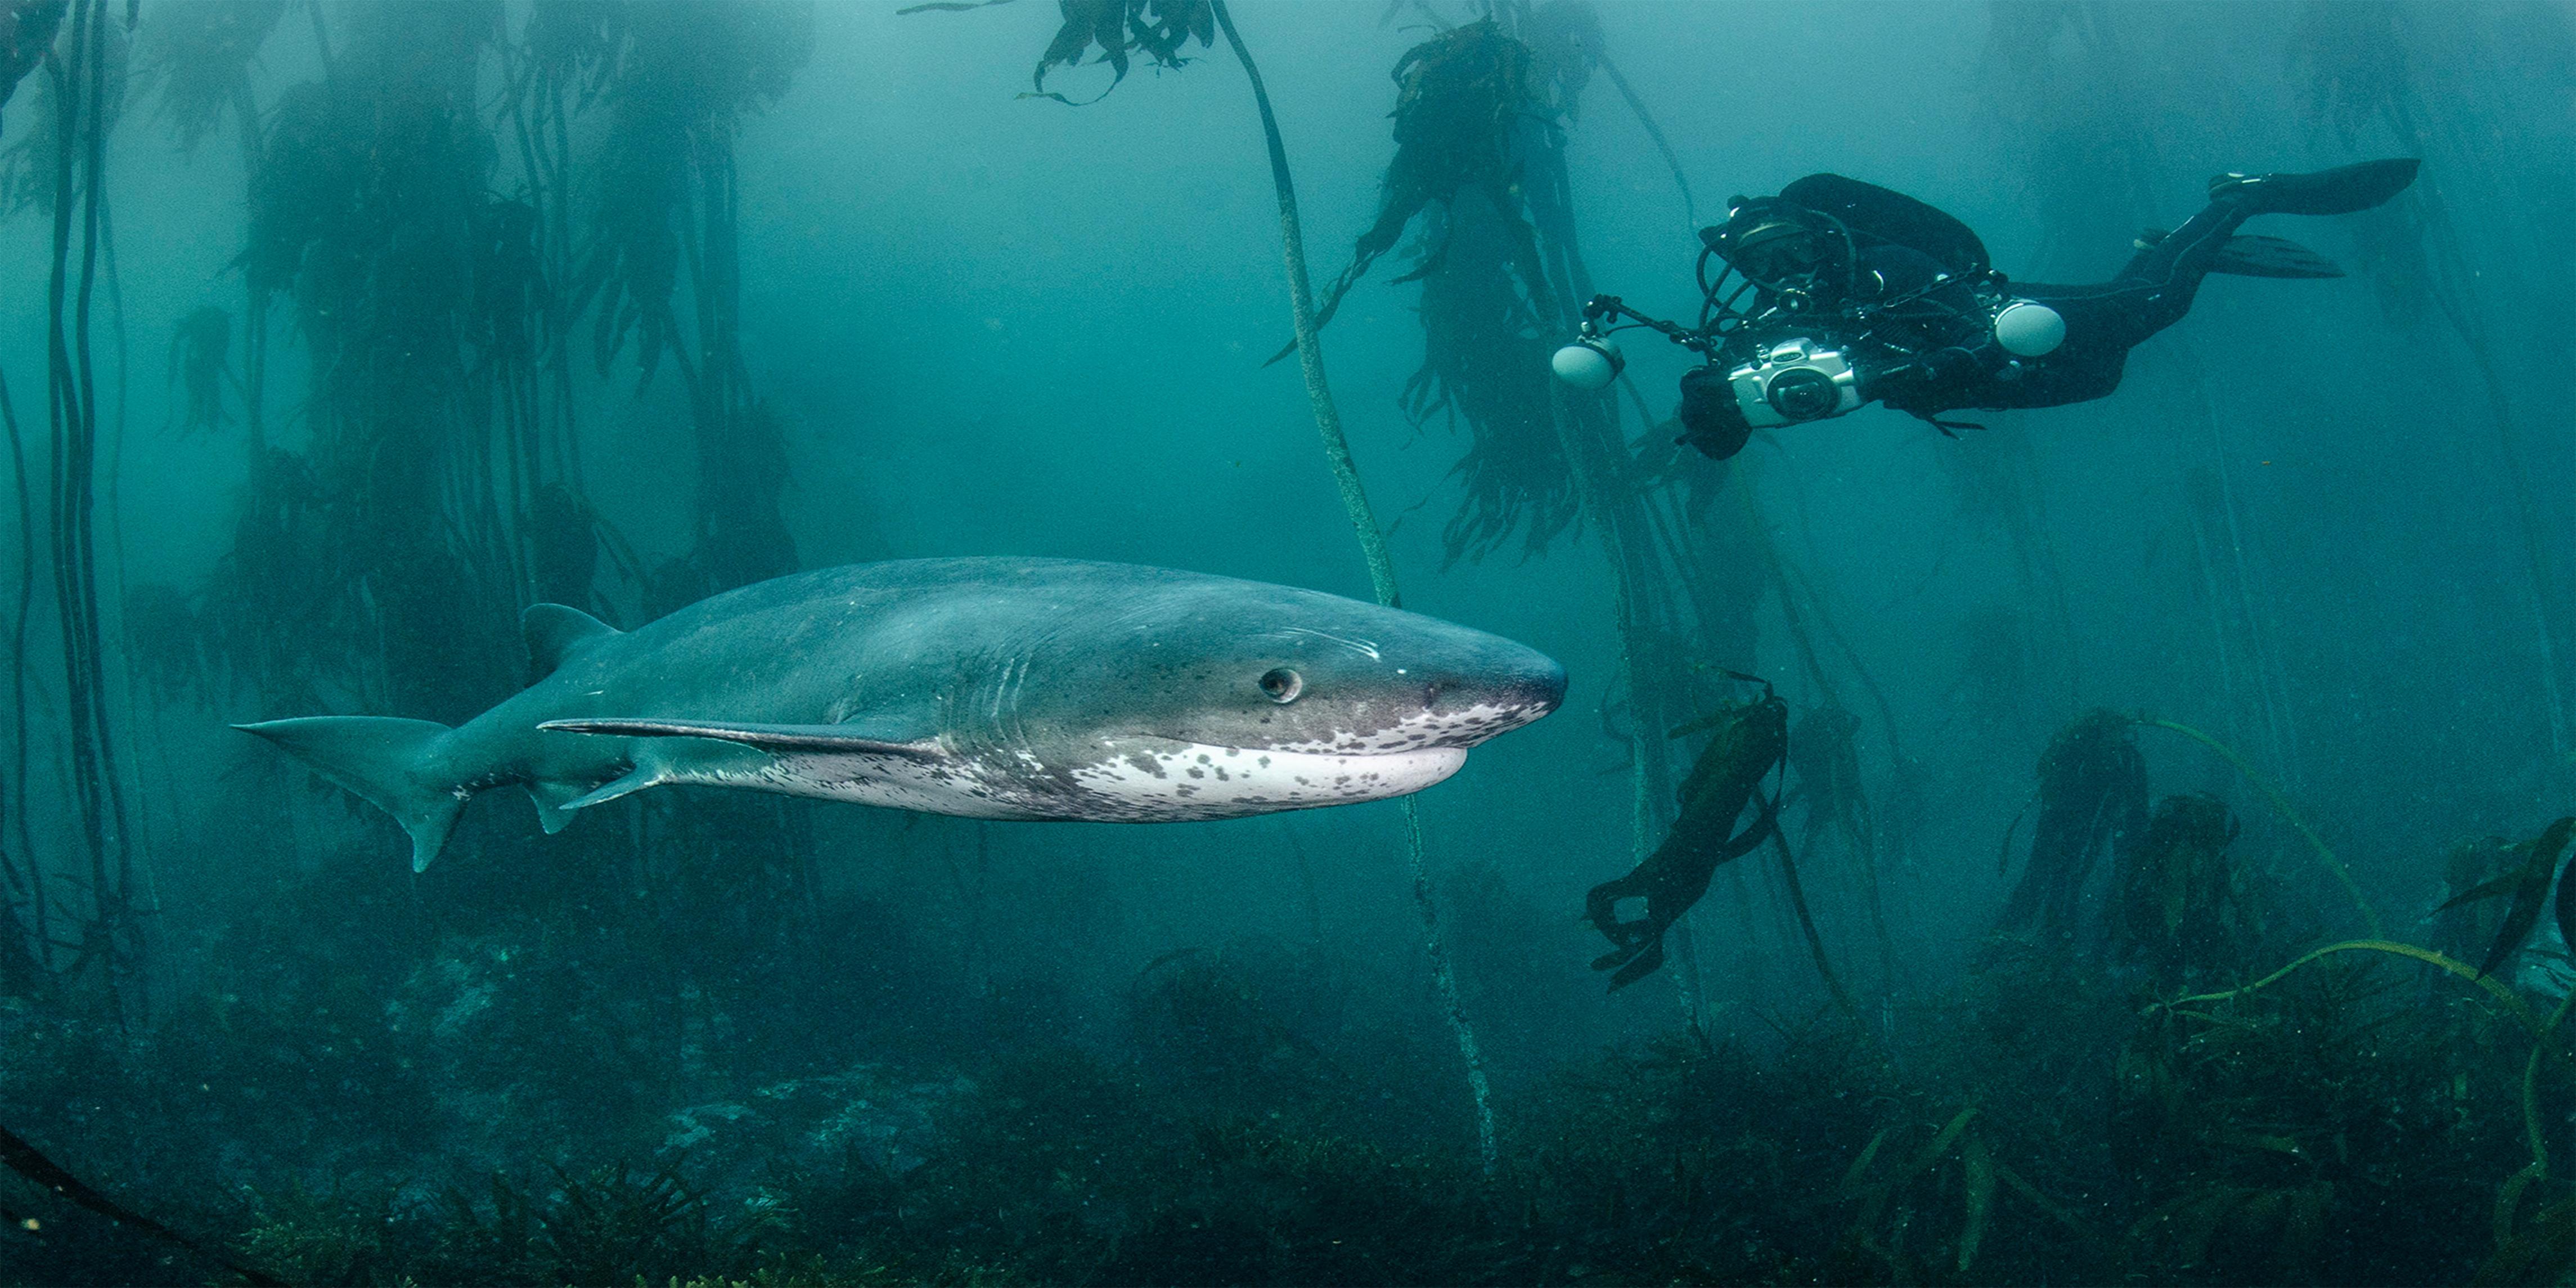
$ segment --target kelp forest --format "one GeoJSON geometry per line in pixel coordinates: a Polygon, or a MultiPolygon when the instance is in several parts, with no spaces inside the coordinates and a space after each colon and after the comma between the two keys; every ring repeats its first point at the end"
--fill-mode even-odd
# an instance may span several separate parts
{"type": "Polygon", "coordinates": [[[0,622],[0,1284],[2565,1283],[2576,1274],[2576,440],[2566,399],[2576,350],[2576,13],[2557,0],[1665,5],[1628,0],[0,0],[0,423],[8,438],[0,622]],[[997,555],[1113,560],[1311,588],[1495,632],[1563,663],[1565,701],[1419,796],[1143,827],[988,820],[698,786],[493,792],[428,830],[235,726],[319,715],[468,723],[570,656],[560,605],[623,631],[783,574],[884,560],[997,555]],[[2422,178],[2376,209],[2295,221],[2315,271],[2215,277],[2098,402],[1912,419],[1880,409],[1756,430],[1725,460],[1683,442],[1676,381],[1705,358],[1639,328],[1596,390],[1550,374],[1597,297],[1673,318],[1714,299],[1701,230],[1810,174],[1867,179],[1958,216],[2012,281],[2098,282],[2199,211],[2208,179],[2405,156],[2422,178]]]}

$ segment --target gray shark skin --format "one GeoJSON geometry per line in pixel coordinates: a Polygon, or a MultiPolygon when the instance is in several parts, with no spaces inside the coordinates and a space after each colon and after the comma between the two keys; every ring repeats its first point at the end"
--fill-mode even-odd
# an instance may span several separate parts
{"type": "Polygon", "coordinates": [[[657,784],[706,784],[987,819],[1147,822],[1217,819],[1402,796],[1449,778],[1474,745],[1548,714],[1563,699],[1564,670],[1541,653],[1468,627],[1318,592],[1147,566],[1017,558],[957,558],[855,565],[795,574],[717,595],[626,633],[562,605],[536,605],[523,614],[535,682],[461,727],[369,716],[290,719],[243,725],[401,820],[413,840],[415,871],[436,857],[467,798],[488,787],[523,785],[551,834],[580,810],[657,784]]]}

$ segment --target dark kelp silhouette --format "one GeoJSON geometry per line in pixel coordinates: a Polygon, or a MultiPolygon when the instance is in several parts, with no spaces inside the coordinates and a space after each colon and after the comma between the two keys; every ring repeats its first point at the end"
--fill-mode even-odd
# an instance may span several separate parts
{"type": "Polygon", "coordinates": [[[0,108],[5,108],[19,83],[38,66],[53,45],[56,32],[69,7],[69,0],[16,0],[0,13],[0,108]]]}
{"type": "Polygon", "coordinates": [[[2069,940],[2079,931],[2081,893],[2099,857],[2107,849],[2119,856],[2138,840],[2147,821],[2148,790],[2144,764],[2129,734],[2130,717],[2097,708],[2078,717],[2054,736],[2038,763],[2040,813],[2034,825],[2028,861],[2006,904],[2001,923],[2008,930],[2036,929],[2069,940]]]}
{"type": "Polygon", "coordinates": [[[811,54],[813,10],[793,0],[696,3],[552,4],[539,7],[540,83],[580,84],[582,102],[606,108],[606,130],[592,164],[597,191],[581,253],[564,288],[572,315],[594,310],[594,353],[602,373],[631,351],[640,390],[668,360],[685,383],[698,448],[695,546],[683,561],[658,573],[655,612],[795,569],[797,555],[778,508],[789,478],[777,417],[751,389],[740,340],[739,197],[734,153],[743,118],[781,95],[811,54]],[[684,297],[694,306],[685,321],[677,302],[684,297]]]}
{"type": "Polygon", "coordinates": [[[230,370],[231,315],[221,307],[208,305],[186,314],[173,326],[165,384],[179,388],[182,396],[173,406],[173,422],[184,431],[223,429],[229,417],[222,400],[226,384],[238,382],[230,370]]]}
{"type": "Polygon", "coordinates": [[[1052,67],[1076,65],[1093,46],[1101,49],[1099,60],[1114,68],[1112,87],[1129,72],[1131,54],[1142,54],[1157,65],[1176,68],[1184,62],[1181,51],[1193,37],[1203,49],[1214,43],[1215,15],[1209,0],[1061,0],[1065,22],[1044,53],[1032,77],[1033,94],[1066,102],[1061,94],[1046,91],[1044,81],[1052,67]]]}
{"type": "Polygon", "coordinates": [[[2558,860],[2576,834],[2576,817],[2558,818],[2533,839],[2505,847],[2505,857],[2512,865],[2498,876],[2478,884],[2444,902],[2437,911],[2445,912],[2502,896],[2511,896],[2504,919],[2478,968],[2480,975],[2492,974],[2523,945],[2537,925],[2543,907],[2550,904],[2549,893],[2554,880],[2559,884],[2554,914],[2565,942],[2576,947],[2576,897],[2571,897],[2567,883],[2559,880],[2558,860]]]}
{"type": "Polygon", "coordinates": [[[1406,383],[1399,401],[1417,427],[1438,418],[1467,425],[1474,443],[1453,470],[1467,496],[1442,533],[1449,559],[1481,559],[1517,530],[1529,554],[1541,551],[1581,514],[1579,481],[1557,424],[1562,410],[1545,365],[1563,315],[1559,283],[1551,281],[1534,217],[1540,214],[1524,179],[1536,164],[1552,173],[1558,164],[1542,133],[1564,108],[1558,94],[1580,85],[1580,42],[1566,45],[1567,63],[1540,69],[1528,48],[1491,18],[1453,28],[1409,49],[1395,66],[1394,156],[1383,176],[1376,217],[1355,243],[1353,259],[1327,291],[1315,324],[1327,325],[1348,293],[1420,217],[1424,248],[1412,269],[1394,281],[1422,283],[1423,364],[1406,383]]]}
{"type": "MultiPolygon", "coordinates": [[[[1025,95],[1077,106],[1084,105],[1044,86],[1051,70],[1080,64],[1094,47],[1100,51],[1096,61],[1113,67],[1112,84],[1088,102],[1097,102],[1125,79],[1137,54],[1162,67],[1177,68],[1189,61],[1182,52],[1193,38],[1201,48],[1211,47],[1220,19],[1212,0],[1058,0],[1063,22],[1032,73],[1032,90],[1025,95]]],[[[927,12],[957,12],[1009,4],[1015,0],[945,0],[897,9],[898,16],[927,12]]]]}
{"type": "Polygon", "coordinates": [[[1595,970],[1615,970],[1609,987],[1619,989],[1657,970],[1664,962],[1663,935],[1703,896],[1716,868],[1752,851],[1776,832],[1779,792],[1762,793],[1763,782],[1785,767],[1788,756],[1788,706],[1765,683],[1740,674],[1737,678],[1765,684],[1763,697],[1727,704],[1715,713],[1671,732],[1676,738],[1704,732],[1711,737],[1679,789],[1680,813],[1662,844],[1627,875],[1592,887],[1586,897],[1586,918],[1615,948],[1592,963],[1595,970]],[[1648,903],[1643,917],[1622,921],[1615,906],[1620,899],[1643,897],[1648,903]],[[1739,831],[1736,823],[1749,806],[1756,813],[1739,831]]]}
{"type": "MultiPolygon", "coordinates": [[[[235,1260],[222,1251],[135,1212],[89,1186],[14,1133],[0,1127],[0,1164],[39,1186],[87,1210],[206,1259],[261,1288],[283,1288],[280,1281],[235,1260]]],[[[25,1221],[28,1229],[34,1222],[12,1216],[11,1225],[25,1221]]]]}
{"type": "Polygon", "coordinates": [[[2123,852],[2115,846],[2114,890],[2110,934],[2115,953],[2142,961],[2159,984],[2172,987],[2194,977],[2229,974],[2242,966],[2241,954],[2259,928],[2228,851],[2240,827],[2223,802],[2205,794],[2168,796],[2156,804],[2140,841],[2123,852]]]}

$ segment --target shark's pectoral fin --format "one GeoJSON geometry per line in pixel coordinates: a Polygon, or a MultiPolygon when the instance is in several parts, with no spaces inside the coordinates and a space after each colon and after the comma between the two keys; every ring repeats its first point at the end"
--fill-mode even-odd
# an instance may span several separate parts
{"type": "Polygon", "coordinates": [[[893,739],[865,725],[769,725],[658,719],[584,719],[551,720],[537,726],[543,730],[638,738],[703,738],[738,744],[777,755],[818,753],[848,755],[894,756],[920,760],[945,759],[949,753],[933,738],[893,739]]]}

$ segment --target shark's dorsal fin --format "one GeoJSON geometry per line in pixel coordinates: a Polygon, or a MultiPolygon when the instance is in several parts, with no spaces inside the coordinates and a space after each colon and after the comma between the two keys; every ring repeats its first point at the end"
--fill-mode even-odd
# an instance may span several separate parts
{"type": "Polygon", "coordinates": [[[522,625],[530,660],[531,684],[553,673],[569,658],[605,639],[622,634],[616,629],[577,609],[554,603],[536,603],[522,612],[522,625]]]}
{"type": "Polygon", "coordinates": [[[882,736],[882,732],[863,725],[781,725],[713,722],[671,719],[580,718],[544,722],[537,727],[544,730],[638,738],[703,738],[741,744],[774,754],[812,753],[898,756],[915,759],[941,759],[948,754],[933,738],[901,739],[882,736]]]}

